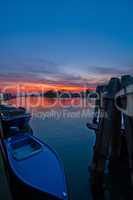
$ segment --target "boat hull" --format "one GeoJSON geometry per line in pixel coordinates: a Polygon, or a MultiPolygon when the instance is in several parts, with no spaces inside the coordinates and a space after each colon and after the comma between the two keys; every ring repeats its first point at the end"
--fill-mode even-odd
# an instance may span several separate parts
{"type": "Polygon", "coordinates": [[[25,137],[30,138],[36,141],[42,148],[42,150],[36,154],[31,155],[33,156],[25,157],[25,158],[21,156],[18,154],[14,154],[20,157],[13,157],[13,155],[11,151],[10,140],[8,139],[4,141],[4,148],[6,152],[7,158],[9,175],[10,179],[11,190],[13,194],[14,199],[16,200],[20,199],[24,199],[25,196],[32,200],[36,199],[41,200],[45,200],[43,199],[50,200],[60,200],[58,199],[66,200],[68,199],[67,195],[66,178],[65,180],[64,170],[59,159],[56,154],[47,144],[43,143],[39,140],[33,136],[27,136],[25,137]],[[20,192],[21,190],[21,194],[20,196],[20,192]],[[21,161],[20,156],[22,159],[21,161]]]}
{"type": "Polygon", "coordinates": [[[31,200],[60,200],[60,199],[54,196],[47,193],[41,191],[33,187],[30,187],[32,186],[26,184],[15,175],[11,168],[9,168],[10,172],[10,181],[9,179],[10,184],[11,192],[14,200],[22,200],[26,199],[31,200]]]}

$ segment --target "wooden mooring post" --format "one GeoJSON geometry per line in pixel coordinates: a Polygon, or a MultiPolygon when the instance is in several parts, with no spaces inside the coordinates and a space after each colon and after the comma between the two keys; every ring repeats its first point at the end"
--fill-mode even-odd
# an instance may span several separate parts
{"type": "Polygon", "coordinates": [[[112,78],[106,88],[106,93],[104,96],[104,103],[103,108],[100,115],[99,120],[98,128],[97,133],[97,138],[94,149],[93,159],[92,166],[92,170],[102,173],[104,171],[105,163],[106,160],[108,156],[110,147],[111,145],[111,155],[112,159],[116,159],[118,152],[117,148],[119,145],[119,141],[121,125],[121,113],[120,111],[116,109],[115,102],[114,98],[116,93],[120,90],[120,80],[117,78],[112,78]]]}
{"type": "Polygon", "coordinates": [[[127,148],[128,152],[129,164],[131,179],[133,185],[133,77],[129,76],[131,75],[125,75],[127,76],[122,76],[121,83],[123,91],[122,102],[122,110],[124,121],[125,133],[127,148]]]}
{"type": "MultiPolygon", "coordinates": [[[[93,158],[91,168],[92,179],[95,184],[95,177],[103,177],[104,173],[105,165],[106,160],[109,158],[109,170],[114,170],[118,169],[117,166],[120,156],[126,156],[122,154],[122,134],[127,135],[124,137],[124,141],[126,137],[126,144],[128,151],[127,159],[129,162],[130,172],[133,184],[133,77],[129,76],[123,76],[121,79],[117,78],[112,78],[104,89],[104,94],[102,97],[103,104],[104,105],[100,106],[100,101],[96,101],[96,107],[92,127],[96,133],[96,139],[93,154],[93,158]],[[99,117],[98,114],[99,110],[100,112],[99,117]],[[122,120],[124,124],[122,126],[122,120]]],[[[97,87],[97,92],[103,92],[103,88],[97,87]]],[[[88,128],[92,128],[90,124],[87,124],[88,128]]]]}

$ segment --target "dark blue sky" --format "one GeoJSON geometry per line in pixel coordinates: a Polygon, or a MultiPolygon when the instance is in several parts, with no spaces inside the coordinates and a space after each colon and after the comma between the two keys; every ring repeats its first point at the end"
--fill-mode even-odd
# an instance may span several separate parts
{"type": "Polygon", "coordinates": [[[0,67],[0,78],[7,79],[7,76],[11,81],[17,79],[17,75],[19,75],[19,80],[37,80],[51,83],[56,82],[76,84],[88,82],[88,84],[93,85],[103,81],[110,76],[115,75],[119,75],[125,73],[131,73],[133,70],[133,0],[113,0],[109,1],[105,0],[36,0],[0,0],[0,67]]]}

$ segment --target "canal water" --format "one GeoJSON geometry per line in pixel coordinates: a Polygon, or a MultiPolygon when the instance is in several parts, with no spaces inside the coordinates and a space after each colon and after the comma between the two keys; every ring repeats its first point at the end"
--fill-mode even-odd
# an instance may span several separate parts
{"type": "MultiPolygon", "coordinates": [[[[26,107],[32,114],[32,118],[30,124],[33,130],[34,135],[38,137],[50,145],[58,154],[61,159],[65,169],[68,186],[69,195],[71,200],[115,200],[128,200],[132,199],[133,194],[131,192],[128,175],[125,173],[121,172],[112,177],[105,176],[106,188],[103,196],[99,197],[95,192],[96,191],[91,191],[90,182],[90,173],[88,169],[91,163],[92,158],[93,146],[95,142],[95,133],[92,131],[87,129],[86,123],[92,121],[94,106],[94,102],[90,102],[85,99],[80,99],[76,98],[70,99],[57,99],[37,97],[27,97],[25,98],[14,99],[7,103],[9,103],[13,105],[26,107]]],[[[127,170],[124,171],[127,172],[127,170]]]]}
{"type": "Polygon", "coordinates": [[[90,103],[85,102],[85,100],[81,99],[48,99],[32,97],[25,98],[27,99],[11,100],[9,104],[16,105],[20,105],[26,107],[32,112],[32,119],[30,123],[32,128],[35,135],[50,145],[57,152],[61,159],[65,169],[70,199],[75,200],[86,200],[91,199],[90,193],[89,180],[88,165],[90,164],[92,157],[92,153],[93,145],[95,140],[95,136],[94,132],[87,129],[86,124],[91,118],[92,114],[91,114],[93,107],[90,103]]]}

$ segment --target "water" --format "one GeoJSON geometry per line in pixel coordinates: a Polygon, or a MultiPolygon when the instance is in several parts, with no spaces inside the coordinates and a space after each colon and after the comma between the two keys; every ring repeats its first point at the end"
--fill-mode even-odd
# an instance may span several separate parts
{"type": "Polygon", "coordinates": [[[87,129],[86,124],[88,121],[91,122],[93,115],[93,102],[89,102],[84,99],[54,99],[31,97],[26,98],[14,99],[9,102],[10,104],[20,106],[26,107],[32,114],[32,119],[30,123],[35,135],[50,145],[54,148],[60,157],[64,166],[68,185],[68,189],[70,197],[70,200],[110,200],[119,199],[128,200],[132,199],[133,195],[133,191],[130,184],[129,177],[129,170],[124,168],[124,170],[119,170],[116,174],[111,176],[106,174],[105,179],[106,186],[104,193],[100,196],[96,192],[92,192],[90,188],[90,174],[88,168],[91,162],[92,158],[93,147],[95,140],[95,136],[94,132],[87,129]]]}
{"type": "Polygon", "coordinates": [[[70,196],[70,199],[75,200],[81,199],[86,200],[91,199],[91,193],[89,187],[89,178],[88,165],[90,164],[92,157],[92,152],[93,146],[95,139],[95,134],[87,129],[86,124],[89,119],[91,111],[90,104],[85,105],[87,104],[83,101],[81,106],[81,99],[73,99],[73,103],[68,99],[62,99],[59,101],[52,99],[42,99],[38,100],[37,98],[33,97],[29,99],[22,99],[18,102],[15,100],[10,101],[11,104],[15,104],[17,103],[22,106],[26,106],[31,111],[33,115],[32,119],[30,123],[35,135],[53,147],[56,151],[60,157],[64,166],[67,180],[68,184],[68,188],[70,196]]]}

